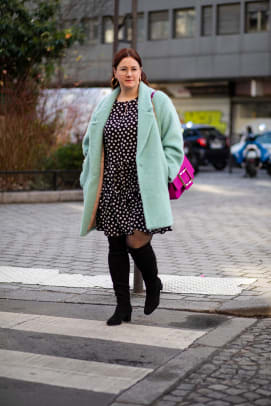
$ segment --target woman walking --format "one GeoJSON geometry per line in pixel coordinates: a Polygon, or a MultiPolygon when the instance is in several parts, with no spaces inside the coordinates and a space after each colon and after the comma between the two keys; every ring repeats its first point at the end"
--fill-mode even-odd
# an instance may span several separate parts
{"type": "Polygon", "coordinates": [[[131,320],[132,309],[130,300],[129,277],[129,252],[142,274],[146,289],[144,314],[150,314],[158,307],[162,288],[162,283],[158,276],[157,261],[151,244],[152,234],[170,232],[173,221],[168,191],[168,183],[176,177],[183,159],[183,149],[182,130],[176,110],[167,95],[160,91],[155,92],[150,88],[145,74],[142,69],[142,61],[137,52],[130,48],[124,48],[115,55],[113,63],[112,82],[113,92],[102,100],[93,113],[83,143],[84,161],[80,181],[84,194],[84,208],[81,229],[81,237],[94,229],[103,231],[108,239],[109,246],[108,263],[117,301],[117,305],[114,313],[107,322],[108,325],[117,325],[131,320]]]}

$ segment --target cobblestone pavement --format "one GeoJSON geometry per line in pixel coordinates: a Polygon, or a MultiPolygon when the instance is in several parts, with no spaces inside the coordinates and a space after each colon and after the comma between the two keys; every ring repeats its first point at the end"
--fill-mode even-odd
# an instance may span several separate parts
{"type": "MultiPolygon", "coordinates": [[[[219,172],[208,168],[202,170],[196,177],[194,186],[180,199],[172,202],[175,222],[173,232],[155,236],[152,242],[156,251],[160,274],[167,274],[218,277],[257,277],[257,282],[246,287],[238,298],[240,300],[270,292],[271,278],[270,232],[271,228],[271,178],[262,170],[256,179],[244,178],[242,169],[234,169],[231,175],[227,171],[219,172]]],[[[0,244],[1,248],[0,265],[5,265],[25,267],[56,268],[63,272],[97,275],[107,273],[107,242],[102,232],[94,232],[83,238],[79,236],[79,232],[82,210],[82,202],[67,202],[65,203],[35,204],[20,204],[0,205],[0,217],[1,227],[0,244]]],[[[231,300],[236,298],[232,296],[188,295],[178,295],[180,300],[192,302],[200,300],[210,304],[216,301],[231,300]]]]}
{"type": "Polygon", "coordinates": [[[229,343],[223,350],[214,355],[212,359],[205,363],[194,372],[190,374],[158,401],[157,400],[152,406],[229,406],[233,405],[246,406],[271,406],[271,357],[270,353],[271,341],[271,319],[258,320],[258,321],[238,338],[229,343]]]}
{"type": "MultiPolygon", "coordinates": [[[[157,255],[160,274],[169,274],[214,277],[248,277],[257,278],[256,282],[245,287],[240,295],[230,296],[178,294],[162,294],[162,304],[165,309],[184,309],[196,311],[213,311],[223,303],[252,301],[270,293],[271,279],[270,231],[271,227],[271,178],[262,170],[256,179],[244,178],[242,170],[234,169],[233,173],[217,172],[207,168],[197,175],[194,187],[179,200],[172,202],[175,222],[173,232],[154,237],[153,244],[157,255]]],[[[82,239],[79,235],[82,206],[81,202],[0,205],[0,265],[37,268],[56,268],[63,272],[96,275],[107,273],[107,242],[102,233],[94,232],[82,239]]],[[[177,377],[180,381],[151,406],[192,406],[271,405],[271,319],[260,319],[251,320],[251,327],[224,347],[205,343],[200,345],[196,342],[189,347],[197,359],[198,350],[205,353],[202,359],[207,359],[203,364],[185,375],[186,368],[182,368],[184,378],[177,377]]],[[[100,296],[93,290],[84,289],[52,288],[46,292],[46,287],[22,287],[13,284],[0,287],[1,298],[76,303],[114,304],[115,300],[112,294],[101,290],[100,296]]],[[[126,403],[120,399],[115,406],[136,406],[141,402],[126,403]]],[[[133,302],[142,305],[142,297],[133,294],[133,302]]],[[[162,378],[167,384],[170,375],[162,378]]],[[[223,331],[227,341],[227,331],[223,331]]]]}

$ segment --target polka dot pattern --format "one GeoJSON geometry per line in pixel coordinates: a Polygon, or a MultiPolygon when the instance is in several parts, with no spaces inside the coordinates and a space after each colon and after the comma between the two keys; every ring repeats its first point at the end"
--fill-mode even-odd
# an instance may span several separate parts
{"type": "Polygon", "coordinates": [[[165,227],[149,231],[146,227],[141,196],[138,182],[136,162],[137,140],[138,102],[137,98],[126,102],[121,102],[115,101],[109,117],[104,128],[104,132],[103,136],[105,156],[104,177],[102,190],[96,217],[96,229],[104,232],[106,236],[132,235],[135,229],[141,231],[153,233],[164,233],[167,231],[171,231],[171,227],[165,227]]]}

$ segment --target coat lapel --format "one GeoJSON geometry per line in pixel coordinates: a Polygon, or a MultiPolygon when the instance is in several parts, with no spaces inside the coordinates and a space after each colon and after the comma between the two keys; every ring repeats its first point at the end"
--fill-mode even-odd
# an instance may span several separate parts
{"type": "Polygon", "coordinates": [[[138,134],[137,155],[139,156],[143,150],[146,143],[150,134],[150,131],[153,125],[155,118],[151,99],[151,95],[152,89],[142,82],[141,82],[139,87],[138,106],[138,134]]]}
{"type": "Polygon", "coordinates": [[[95,124],[96,122],[96,133],[100,134],[101,136],[101,140],[102,142],[103,130],[103,129],[110,114],[113,105],[119,93],[120,89],[118,86],[117,88],[113,90],[111,94],[108,97],[106,101],[103,105],[101,109],[97,112],[96,117],[95,124]]]}
{"type": "MultiPolygon", "coordinates": [[[[151,98],[151,93],[152,89],[142,82],[141,82],[139,87],[138,104],[138,131],[137,152],[137,156],[139,156],[147,142],[150,132],[152,126],[155,120],[151,98]]],[[[116,87],[118,88],[114,89],[100,110],[96,115],[96,121],[95,119],[96,127],[95,132],[100,135],[101,139],[99,140],[102,142],[103,129],[110,114],[113,105],[120,91],[120,87],[116,87]]]]}

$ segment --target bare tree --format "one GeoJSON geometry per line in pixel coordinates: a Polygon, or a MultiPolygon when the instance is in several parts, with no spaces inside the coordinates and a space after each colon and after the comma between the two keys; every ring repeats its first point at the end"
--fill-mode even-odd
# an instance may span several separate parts
{"type": "Polygon", "coordinates": [[[113,6],[113,0],[61,0],[62,10],[62,18],[65,20],[73,20],[77,21],[86,18],[97,17],[106,14],[109,10],[109,14],[112,14],[113,6]]]}

